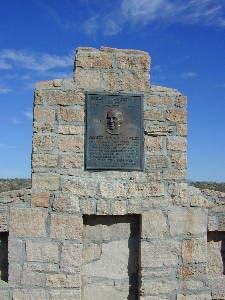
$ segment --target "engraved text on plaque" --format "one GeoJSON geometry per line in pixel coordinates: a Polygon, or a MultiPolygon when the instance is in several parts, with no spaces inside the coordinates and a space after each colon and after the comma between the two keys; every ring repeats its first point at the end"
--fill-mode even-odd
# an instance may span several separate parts
{"type": "Polygon", "coordinates": [[[143,170],[143,122],[142,95],[123,94],[116,94],[88,93],[86,96],[86,141],[85,145],[86,149],[85,163],[86,169],[101,170],[113,170],[143,170]]]}

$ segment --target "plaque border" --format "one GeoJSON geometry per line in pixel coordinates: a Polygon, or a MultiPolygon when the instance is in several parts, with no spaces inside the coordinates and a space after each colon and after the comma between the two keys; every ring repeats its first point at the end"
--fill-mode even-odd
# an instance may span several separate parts
{"type": "Polygon", "coordinates": [[[106,91],[99,91],[93,90],[95,91],[86,91],[85,94],[85,121],[84,152],[84,170],[87,171],[96,171],[94,172],[101,171],[99,172],[108,171],[119,171],[124,172],[122,171],[131,172],[135,172],[135,171],[139,172],[143,172],[144,170],[144,94],[139,93],[135,93],[115,92],[111,93],[106,91]],[[97,95],[114,96],[112,95],[119,96],[125,96],[140,97],[141,107],[141,121],[140,119],[141,125],[141,133],[142,139],[140,145],[140,151],[141,155],[140,160],[140,168],[138,169],[133,169],[125,168],[121,169],[117,167],[115,168],[88,168],[86,164],[87,144],[87,105],[88,97],[91,95],[97,95]]]}

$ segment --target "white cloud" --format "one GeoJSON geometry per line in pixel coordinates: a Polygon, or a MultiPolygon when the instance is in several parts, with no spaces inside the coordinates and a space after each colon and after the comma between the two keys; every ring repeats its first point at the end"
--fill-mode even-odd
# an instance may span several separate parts
{"type": "Polygon", "coordinates": [[[95,36],[99,28],[99,24],[97,23],[99,23],[98,18],[97,16],[93,17],[92,17],[86,20],[83,25],[83,28],[86,34],[90,35],[94,35],[95,36]]]}
{"type": "Polygon", "coordinates": [[[12,66],[10,64],[5,62],[4,60],[0,60],[0,70],[7,70],[12,68],[12,66]]]}
{"type": "Polygon", "coordinates": [[[2,87],[0,87],[0,94],[6,94],[11,92],[12,90],[13,89],[2,87]]]}
{"type": "Polygon", "coordinates": [[[0,51],[0,61],[7,65],[14,65],[22,69],[26,69],[31,70],[43,72],[57,68],[63,68],[71,66],[73,61],[73,55],[71,54],[63,56],[54,55],[38,53],[34,53],[29,51],[23,50],[8,49],[4,49],[0,51]]]}
{"type": "Polygon", "coordinates": [[[180,0],[137,0],[122,0],[122,13],[125,19],[135,23],[139,23],[146,24],[155,21],[163,21],[167,23],[199,23],[203,25],[213,25],[224,26],[225,20],[223,16],[223,10],[225,7],[225,3],[220,0],[190,0],[186,1],[180,0]]]}
{"type": "Polygon", "coordinates": [[[183,78],[187,78],[185,79],[189,78],[193,78],[197,77],[197,73],[189,71],[190,72],[185,72],[181,74],[182,79],[183,78]]]}
{"type": "Polygon", "coordinates": [[[23,113],[27,118],[32,120],[33,118],[33,114],[32,110],[25,110],[27,111],[23,111],[23,113]]]}

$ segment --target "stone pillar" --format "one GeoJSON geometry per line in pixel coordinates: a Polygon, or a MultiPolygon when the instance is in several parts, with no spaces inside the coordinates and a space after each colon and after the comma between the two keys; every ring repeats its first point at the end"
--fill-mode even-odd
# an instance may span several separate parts
{"type": "MultiPolygon", "coordinates": [[[[157,86],[151,86],[149,81],[150,61],[148,53],[141,51],[116,49],[103,47],[99,50],[92,48],[78,48],[76,53],[74,78],[68,79],[59,79],[38,83],[35,90],[33,136],[32,171],[32,198],[30,206],[24,208],[16,207],[11,211],[10,243],[23,242],[23,255],[17,266],[19,276],[11,281],[17,288],[13,293],[13,300],[30,299],[61,299],[78,299],[87,300],[89,296],[84,291],[85,280],[82,276],[82,270],[88,269],[86,265],[102,258],[98,254],[99,248],[92,244],[85,253],[83,249],[84,233],[88,232],[88,242],[96,241],[95,231],[86,230],[84,219],[88,216],[108,216],[107,233],[103,223],[99,223],[109,242],[113,242],[113,232],[117,231],[117,238],[125,238],[129,237],[123,230],[123,225],[114,230],[113,220],[116,216],[125,218],[129,215],[137,215],[140,221],[140,248],[138,262],[138,285],[140,299],[173,299],[184,300],[211,299],[206,288],[206,257],[198,253],[204,253],[206,232],[206,211],[200,207],[196,209],[190,206],[190,200],[187,195],[186,172],[186,137],[187,131],[186,98],[178,90],[157,86]],[[111,93],[135,93],[142,94],[144,99],[144,171],[89,171],[84,169],[85,117],[85,93],[92,91],[111,93]],[[193,247],[192,257],[188,256],[188,247],[193,247]]],[[[129,283],[126,278],[120,282],[121,286],[109,285],[106,277],[107,284],[99,284],[105,288],[106,298],[126,300],[129,283]]],[[[102,252],[107,267],[107,252],[102,252]]],[[[126,245],[121,246],[121,256],[126,245]]],[[[102,289],[95,294],[102,295],[102,289]]],[[[90,277],[90,285],[95,285],[90,277]]]]}

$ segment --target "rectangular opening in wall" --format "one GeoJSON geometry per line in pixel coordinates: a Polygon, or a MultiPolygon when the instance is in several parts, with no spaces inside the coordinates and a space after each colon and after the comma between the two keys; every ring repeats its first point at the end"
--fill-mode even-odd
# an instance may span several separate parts
{"type": "Polygon", "coordinates": [[[139,272],[140,263],[140,221],[141,219],[139,215],[111,216],[84,215],[83,220],[84,224],[83,241],[83,254],[82,277],[82,300],[100,300],[104,299],[111,300],[139,300],[140,270],[139,272]]]}
{"type": "Polygon", "coordinates": [[[8,282],[8,232],[0,232],[0,277],[2,281],[8,282]]]}
{"type": "Polygon", "coordinates": [[[212,292],[212,299],[217,300],[215,299],[220,300],[225,299],[225,233],[224,231],[218,232],[220,231],[211,231],[213,232],[208,232],[207,239],[207,258],[208,262],[207,264],[209,285],[212,292]]]}

